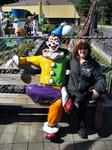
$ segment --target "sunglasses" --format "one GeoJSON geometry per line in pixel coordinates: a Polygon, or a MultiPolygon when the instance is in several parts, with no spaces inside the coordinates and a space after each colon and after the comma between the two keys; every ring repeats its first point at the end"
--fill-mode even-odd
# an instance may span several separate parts
{"type": "Polygon", "coordinates": [[[87,50],[87,47],[84,45],[80,45],[79,47],[78,45],[78,50],[87,50]]]}

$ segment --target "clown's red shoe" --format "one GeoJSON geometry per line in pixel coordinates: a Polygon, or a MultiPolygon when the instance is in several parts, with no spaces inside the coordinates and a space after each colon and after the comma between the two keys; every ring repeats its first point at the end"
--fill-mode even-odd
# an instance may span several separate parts
{"type": "Polygon", "coordinates": [[[56,133],[50,134],[51,133],[46,133],[45,138],[48,139],[52,139],[56,137],[56,133]]]}
{"type": "Polygon", "coordinates": [[[54,127],[50,127],[48,126],[48,122],[45,122],[43,127],[43,131],[46,133],[45,138],[47,139],[51,139],[55,138],[57,133],[59,130],[59,126],[58,125],[54,127]]]}

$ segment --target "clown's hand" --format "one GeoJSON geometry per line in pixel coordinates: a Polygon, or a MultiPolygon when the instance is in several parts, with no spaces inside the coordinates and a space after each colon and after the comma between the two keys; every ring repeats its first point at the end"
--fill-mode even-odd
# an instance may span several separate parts
{"type": "Polygon", "coordinates": [[[19,57],[16,55],[14,55],[10,60],[9,59],[5,65],[6,69],[9,69],[14,67],[15,65],[18,66],[19,62],[19,57]]]}
{"type": "Polygon", "coordinates": [[[61,91],[62,97],[62,106],[64,107],[66,103],[68,100],[68,95],[66,87],[62,87],[61,91]]]}

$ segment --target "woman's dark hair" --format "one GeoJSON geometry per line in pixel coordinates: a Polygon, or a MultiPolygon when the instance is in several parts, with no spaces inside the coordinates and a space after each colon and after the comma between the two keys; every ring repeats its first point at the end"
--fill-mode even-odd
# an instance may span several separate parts
{"type": "Polygon", "coordinates": [[[78,50],[81,48],[79,47],[83,47],[88,50],[88,52],[86,58],[86,59],[90,59],[91,57],[91,46],[90,45],[86,40],[82,39],[77,41],[76,42],[74,46],[73,53],[73,54],[76,59],[79,59],[78,50]]]}

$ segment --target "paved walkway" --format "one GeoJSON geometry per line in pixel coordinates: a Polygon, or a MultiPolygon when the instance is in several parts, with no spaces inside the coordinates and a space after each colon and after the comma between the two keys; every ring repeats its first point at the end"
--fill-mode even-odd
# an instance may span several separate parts
{"type": "Polygon", "coordinates": [[[6,113],[0,112],[0,150],[54,150],[52,149],[59,150],[110,150],[112,146],[112,108],[108,108],[108,111],[106,108],[105,110],[103,130],[98,132],[99,133],[92,129],[88,129],[88,135],[89,133],[88,139],[82,140],[74,130],[74,129],[69,126],[67,122],[61,122],[60,124],[61,126],[59,136],[61,138],[55,141],[50,141],[44,138],[44,134],[42,130],[43,123],[46,119],[46,114],[45,116],[41,115],[39,116],[37,112],[31,112],[29,113],[28,111],[24,112],[19,112],[18,110],[13,112],[11,112],[6,109],[8,111],[6,113]]]}

